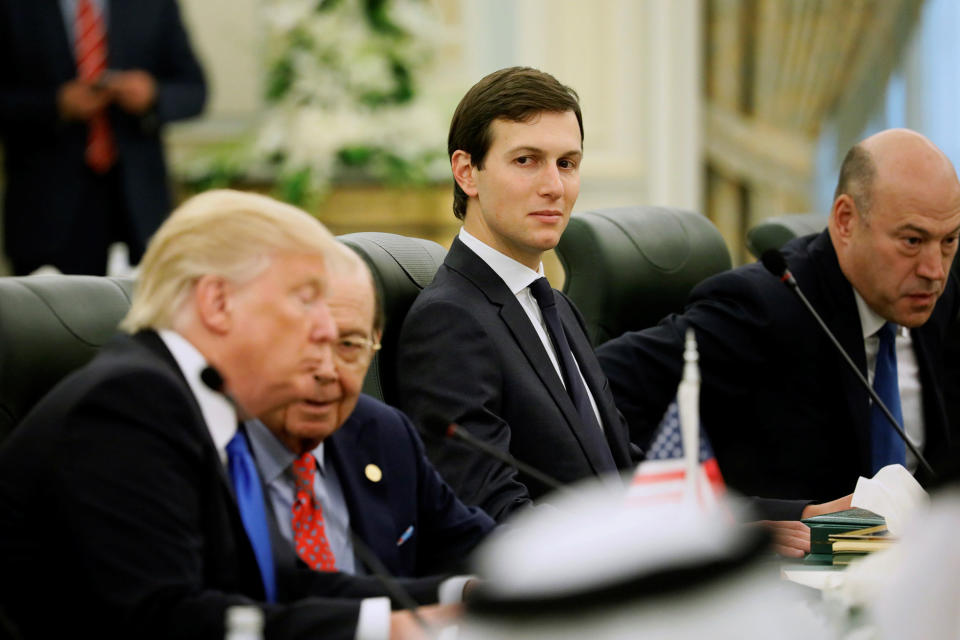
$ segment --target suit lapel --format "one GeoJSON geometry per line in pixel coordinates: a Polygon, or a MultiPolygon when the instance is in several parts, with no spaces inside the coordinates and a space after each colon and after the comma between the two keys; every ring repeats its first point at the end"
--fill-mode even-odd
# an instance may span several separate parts
{"type": "Polygon", "coordinates": [[[387,477],[373,483],[364,473],[368,465],[374,464],[382,470],[386,468],[386,461],[381,459],[376,449],[375,439],[371,439],[371,447],[364,446],[364,433],[368,425],[368,420],[358,415],[360,411],[358,407],[345,424],[324,442],[328,462],[334,465],[344,496],[350,519],[350,528],[373,552],[394,575],[401,573],[396,545],[392,535],[396,527],[393,521],[386,484],[391,479],[387,477]]]}
{"type": "MultiPolygon", "coordinates": [[[[934,366],[935,361],[930,345],[938,343],[934,336],[937,329],[930,320],[924,326],[911,331],[912,346],[916,355],[921,387],[921,409],[923,417],[924,435],[923,452],[930,452],[934,455],[923,455],[928,459],[951,449],[951,440],[946,413],[946,406],[940,382],[936,377],[934,366]]],[[[932,479],[927,477],[922,465],[917,467],[917,475],[923,478],[924,483],[932,479]]],[[[932,466],[937,467],[936,462],[930,462],[932,466]]]]}
{"type": "Polygon", "coordinates": [[[49,60],[51,77],[63,80],[74,78],[77,73],[73,43],[66,29],[65,20],[74,20],[73,16],[64,16],[59,6],[59,2],[36,2],[31,4],[35,7],[39,15],[36,23],[38,27],[37,40],[44,43],[50,49],[49,60]]]}
{"type": "MultiPolygon", "coordinates": [[[[236,543],[242,551],[239,573],[245,576],[248,581],[246,586],[261,598],[265,597],[260,571],[253,548],[245,529],[231,482],[211,437],[200,407],[182,372],[179,365],[159,335],[154,330],[143,330],[134,335],[132,339],[172,369],[182,383],[184,396],[187,396],[193,419],[194,427],[199,432],[197,436],[205,449],[207,455],[219,478],[230,529],[236,536],[236,543]]],[[[265,508],[271,520],[272,507],[264,492],[265,508]]],[[[277,579],[278,589],[283,589],[284,581],[277,579]]],[[[215,540],[211,544],[218,544],[215,540]]]]}
{"type": "Polygon", "coordinates": [[[445,261],[446,265],[471,281],[483,292],[491,303],[500,307],[499,315],[528,361],[531,367],[551,396],[580,445],[585,456],[597,474],[613,469],[610,454],[603,439],[593,426],[582,425],[575,407],[530,320],[513,293],[509,290],[501,278],[481,259],[457,238],[453,243],[445,261]]]}
{"type": "MultiPolygon", "coordinates": [[[[827,325],[850,356],[860,372],[866,377],[866,359],[862,327],[852,288],[840,269],[834,249],[825,231],[811,246],[811,257],[821,278],[823,293],[818,310],[827,325]]],[[[835,353],[835,362],[840,371],[846,400],[858,446],[860,474],[870,474],[870,424],[868,395],[860,382],[839,353],[835,353]]]]}
{"type": "Polygon", "coordinates": [[[139,2],[115,2],[108,0],[109,8],[107,30],[108,67],[112,69],[122,69],[129,68],[130,64],[127,58],[127,53],[130,49],[129,38],[132,34],[140,33],[139,29],[132,28],[136,23],[138,15],[137,13],[139,2]]]}
{"type": "Polygon", "coordinates": [[[204,444],[208,454],[218,462],[217,466],[218,474],[235,507],[236,503],[231,481],[223,464],[219,464],[220,456],[212,439],[199,405],[182,372],[179,365],[159,335],[152,330],[138,332],[133,338],[145,347],[172,369],[182,383],[185,395],[189,397],[190,406],[199,432],[198,436],[204,444]]]}
{"type": "MultiPolygon", "coordinates": [[[[568,308],[564,299],[558,299],[557,304],[565,331],[573,353],[597,406],[603,425],[603,432],[607,446],[600,447],[601,457],[607,461],[607,470],[613,470],[622,466],[629,466],[631,460],[626,433],[621,428],[621,421],[616,407],[606,402],[608,390],[605,376],[598,366],[594,366],[596,357],[583,329],[577,320],[572,309],[568,308]]],[[[556,293],[555,298],[564,298],[556,293]]]]}

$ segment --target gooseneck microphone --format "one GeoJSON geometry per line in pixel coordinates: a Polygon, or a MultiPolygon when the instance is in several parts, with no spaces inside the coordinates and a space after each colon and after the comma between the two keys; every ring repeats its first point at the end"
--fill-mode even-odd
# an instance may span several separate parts
{"type": "MultiPolygon", "coordinates": [[[[432,628],[419,613],[417,609],[419,605],[410,594],[389,571],[374,553],[349,526],[347,532],[351,539],[353,549],[356,554],[391,597],[410,613],[419,626],[426,632],[431,632],[432,628]]],[[[209,365],[201,371],[200,378],[205,385],[212,390],[223,395],[235,410],[240,420],[247,421],[253,417],[226,388],[223,377],[215,367],[209,365]]]]}
{"type": "Polygon", "coordinates": [[[448,437],[456,439],[465,444],[469,447],[512,467],[554,490],[564,488],[562,484],[552,477],[506,452],[473,435],[468,431],[457,424],[443,419],[438,416],[429,415],[424,418],[422,430],[431,437],[438,438],[448,437]]]}
{"type": "Polygon", "coordinates": [[[200,376],[202,382],[210,389],[224,396],[237,413],[240,420],[246,421],[253,417],[236,399],[226,388],[224,379],[220,373],[215,367],[208,365],[201,371],[200,376]]]}
{"type": "Polygon", "coordinates": [[[875,404],[879,408],[890,424],[926,471],[935,479],[936,474],[930,465],[915,446],[906,436],[902,428],[863,374],[803,293],[790,270],[782,253],[776,249],[769,249],[762,254],[761,261],[765,268],[789,287],[798,297],[825,333],[869,394],[875,404]]]}

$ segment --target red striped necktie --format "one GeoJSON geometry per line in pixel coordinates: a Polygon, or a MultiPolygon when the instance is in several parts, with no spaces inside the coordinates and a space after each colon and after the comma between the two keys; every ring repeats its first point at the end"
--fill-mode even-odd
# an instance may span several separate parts
{"type": "MultiPolygon", "coordinates": [[[[77,0],[76,8],[74,45],[79,79],[92,84],[103,74],[107,67],[107,43],[105,27],[100,15],[90,0],[77,0]]],[[[102,109],[88,121],[89,131],[85,154],[86,163],[95,172],[104,173],[111,168],[116,160],[117,152],[106,109],[102,109]]]]}

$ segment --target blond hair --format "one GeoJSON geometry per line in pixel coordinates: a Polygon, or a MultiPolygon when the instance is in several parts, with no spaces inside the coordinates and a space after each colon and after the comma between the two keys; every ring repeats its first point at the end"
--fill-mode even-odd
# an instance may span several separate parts
{"type": "Polygon", "coordinates": [[[195,282],[204,275],[219,275],[234,283],[242,284],[254,278],[266,269],[275,255],[287,253],[317,254],[326,257],[338,246],[329,231],[317,220],[302,210],[262,195],[231,190],[212,190],[190,198],[174,211],[151,239],[141,265],[131,307],[120,325],[121,329],[132,333],[144,328],[171,329],[195,282]]]}

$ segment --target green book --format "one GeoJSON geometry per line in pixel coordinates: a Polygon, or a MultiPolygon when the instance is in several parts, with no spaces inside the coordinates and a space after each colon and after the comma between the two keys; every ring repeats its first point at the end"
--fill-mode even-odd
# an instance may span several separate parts
{"type": "Polygon", "coordinates": [[[803,561],[804,565],[826,565],[828,566],[834,564],[832,551],[828,553],[809,553],[804,556],[803,561]]]}
{"type": "Polygon", "coordinates": [[[815,516],[801,520],[809,526],[814,525],[855,525],[859,528],[865,528],[878,525],[885,524],[885,518],[867,510],[858,508],[852,508],[846,510],[815,516]]]}
{"type": "MultiPolygon", "coordinates": [[[[823,555],[832,554],[833,550],[829,536],[855,531],[869,527],[885,524],[885,518],[865,509],[854,508],[817,516],[801,520],[810,528],[811,540],[811,555],[823,555]]],[[[811,564],[821,564],[822,562],[812,561],[811,564]]]]}

